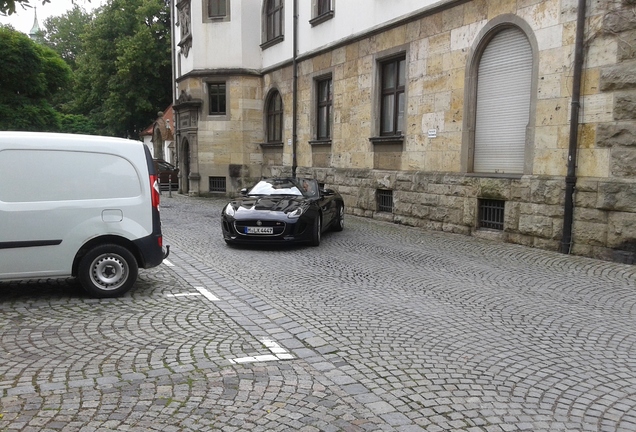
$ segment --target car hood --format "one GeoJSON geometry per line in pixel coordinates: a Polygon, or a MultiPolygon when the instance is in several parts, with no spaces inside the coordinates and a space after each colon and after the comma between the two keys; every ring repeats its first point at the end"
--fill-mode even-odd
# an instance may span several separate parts
{"type": "Polygon", "coordinates": [[[279,196],[247,197],[233,200],[230,204],[233,208],[235,212],[235,218],[241,218],[241,219],[254,217],[265,218],[268,216],[274,217],[289,213],[294,211],[300,207],[307,204],[307,199],[303,197],[282,195],[279,196]]]}

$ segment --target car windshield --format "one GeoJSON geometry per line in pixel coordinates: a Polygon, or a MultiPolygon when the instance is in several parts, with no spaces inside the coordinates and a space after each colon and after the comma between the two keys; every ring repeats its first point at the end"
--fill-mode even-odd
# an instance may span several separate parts
{"type": "Polygon", "coordinates": [[[318,195],[318,183],[313,179],[295,178],[297,179],[269,179],[263,180],[256,184],[248,193],[248,195],[283,195],[302,196],[313,197],[318,195]]]}
{"type": "Polygon", "coordinates": [[[270,179],[266,180],[263,180],[256,184],[248,193],[248,195],[287,195],[302,196],[302,193],[295,183],[290,179],[270,179]]]}

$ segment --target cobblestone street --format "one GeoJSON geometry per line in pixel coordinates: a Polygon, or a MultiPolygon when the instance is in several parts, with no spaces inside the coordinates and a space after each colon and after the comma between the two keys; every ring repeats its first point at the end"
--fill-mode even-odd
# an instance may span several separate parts
{"type": "Polygon", "coordinates": [[[75,280],[0,284],[0,431],[455,431],[636,431],[636,267],[439,232],[432,232],[347,215],[344,232],[324,234],[320,247],[252,248],[226,246],[221,236],[220,216],[224,200],[162,195],[164,242],[171,245],[170,258],[156,269],[142,270],[134,291],[119,299],[90,300],[75,280]]]}

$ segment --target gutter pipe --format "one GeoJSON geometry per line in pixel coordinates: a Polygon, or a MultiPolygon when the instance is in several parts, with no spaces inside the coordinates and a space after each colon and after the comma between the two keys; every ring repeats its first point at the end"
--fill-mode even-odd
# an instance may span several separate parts
{"type": "Polygon", "coordinates": [[[293,71],[293,99],[292,138],[292,177],[296,178],[297,162],[297,132],[298,124],[297,126],[298,94],[298,52],[297,48],[298,32],[298,21],[297,0],[293,0],[293,65],[292,63],[293,71]]]}
{"type": "Polygon", "coordinates": [[[582,76],[584,39],[585,28],[586,0],[578,0],[578,7],[574,62],[570,126],[568,159],[567,174],[565,180],[565,195],[563,229],[562,240],[560,249],[561,253],[570,254],[572,246],[572,231],[574,207],[574,197],[577,179],[576,174],[576,168],[578,141],[578,136],[580,101],[582,76]]]}

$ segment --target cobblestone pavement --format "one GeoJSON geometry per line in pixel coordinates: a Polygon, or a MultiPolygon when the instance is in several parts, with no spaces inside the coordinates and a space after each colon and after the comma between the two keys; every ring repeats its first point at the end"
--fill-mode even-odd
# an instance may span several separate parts
{"type": "Polygon", "coordinates": [[[220,213],[224,200],[162,196],[165,241],[173,247],[168,261],[156,269],[142,270],[135,290],[120,299],[88,299],[74,280],[0,284],[0,431],[242,431],[636,431],[636,267],[588,259],[439,232],[430,232],[347,215],[344,232],[324,234],[320,247],[230,248],[223,243],[220,230],[220,213]]]}

